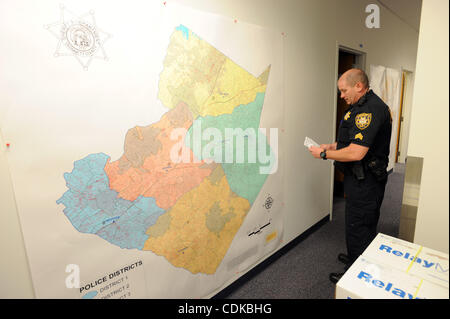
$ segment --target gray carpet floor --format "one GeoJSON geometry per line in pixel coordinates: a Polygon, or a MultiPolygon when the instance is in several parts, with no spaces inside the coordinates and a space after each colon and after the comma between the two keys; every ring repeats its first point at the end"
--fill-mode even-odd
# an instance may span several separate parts
{"type": "MultiPolygon", "coordinates": [[[[220,299],[333,299],[335,292],[335,285],[328,280],[329,272],[344,272],[344,265],[337,260],[337,254],[346,252],[344,229],[344,209],[345,203],[344,198],[335,196],[333,206],[333,221],[324,220],[303,234],[225,289],[213,298],[220,299]]],[[[381,211],[378,227],[378,232],[397,237],[399,228],[401,206],[403,193],[404,175],[404,164],[396,164],[393,171],[389,176],[381,211]]]]}

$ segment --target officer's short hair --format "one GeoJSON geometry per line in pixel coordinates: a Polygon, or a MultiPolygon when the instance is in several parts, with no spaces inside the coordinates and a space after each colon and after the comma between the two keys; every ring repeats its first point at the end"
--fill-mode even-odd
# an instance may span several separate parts
{"type": "Polygon", "coordinates": [[[352,86],[352,87],[356,85],[356,83],[361,82],[365,89],[369,87],[369,82],[368,78],[366,74],[363,70],[356,68],[355,68],[346,72],[345,77],[345,79],[348,85],[352,86]]]}

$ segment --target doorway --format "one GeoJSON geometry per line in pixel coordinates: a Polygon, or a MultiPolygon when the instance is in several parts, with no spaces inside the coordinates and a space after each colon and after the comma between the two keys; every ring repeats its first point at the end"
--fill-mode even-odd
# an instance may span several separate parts
{"type": "MultiPolygon", "coordinates": [[[[339,79],[342,74],[348,70],[352,68],[359,68],[365,71],[365,53],[355,50],[341,46],[339,46],[338,57],[337,79],[339,79]]],[[[336,99],[337,99],[336,118],[335,120],[336,126],[335,136],[337,137],[337,133],[342,119],[348,107],[349,107],[344,100],[340,98],[340,93],[338,89],[336,99]]],[[[334,178],[333,197],[344,197],[344,190],[343,185],[344,175],[338,170],[334,168],[334,178]]]]}

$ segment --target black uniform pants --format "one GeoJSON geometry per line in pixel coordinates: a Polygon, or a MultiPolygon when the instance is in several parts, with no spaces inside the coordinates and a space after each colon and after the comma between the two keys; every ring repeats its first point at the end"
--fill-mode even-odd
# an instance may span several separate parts
{"type": "Polygon", "coordinates": [[[344,190],[346,195],[345,214],[345,231],[347,250],[347,254],[352,264],[363,252],[376,236],[377,232],[376,230],[380,214],[380,209],[384,195],[387,178],[383,181],[379,182],[375,178],[370,172],[366,172],[365,180],[359,181],[352,175],[345,175],[344,180],[344,190]]]}

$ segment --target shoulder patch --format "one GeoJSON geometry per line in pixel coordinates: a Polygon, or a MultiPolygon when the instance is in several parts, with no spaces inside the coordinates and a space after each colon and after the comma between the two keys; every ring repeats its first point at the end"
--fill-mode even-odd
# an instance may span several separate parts
{"type": "Polygon", "coordinates": [[[355,135],[355,139],[358,139],[363,140],[363,135],[360,133],[359,133],[355,135]]]}
{"type": "Polygon", "coordinates": [[[359,113],[355,118],[355,123],[357,127],[361,130],[363,130],[369,126],[371,122],[372,117],[372,113],[359,113]]]}

